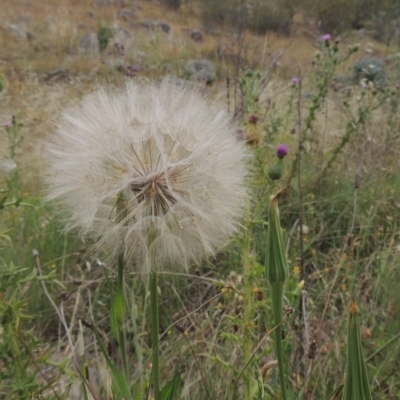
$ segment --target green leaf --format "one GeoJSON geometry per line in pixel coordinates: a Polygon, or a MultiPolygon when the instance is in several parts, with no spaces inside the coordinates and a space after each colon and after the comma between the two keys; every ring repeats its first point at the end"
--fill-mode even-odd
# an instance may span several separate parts
{"type": "Polygon", "coordinates": [[[160,396],[160,400],[173,400],[176,392],[180,385],[180,373],[176,373],[173,379],[166,384],[161,390],[160,396]]]}
{"type": "Polygon", "coordinates": [[[93,329],[95,333],[97,342],[109,368],[111,373],[113,389],[122,395],[124,400],[132,400],[129,383],[114,365],[109,357],[107,352],[102,342],[98,332],[94,325],[92,320],[93,329]]]}
{"type": "Polygon", "coordinates": [[[0,209],[3,209],[5,206],[7,198],[7,196],[3,196],[0,200],[0,209]]]}
{"type": "Polygon", "coordinates": [[[372,396],[369,384],[362,346],[362,342],[358,314],[358,310],[354,300],[353,302],[350,311],[348,330],[347,359],[345,381],[342,400],[372,400],[372,396]]]}
{"type": "Polygon", "coordinates": [[[119,343],[119,325],[116,314],[115,310],[116,310],[114,297],[113,299],[112,297],[111,301],[110,318],[110,322],[111,330],[115,340],[119,343]]]}
{"type": "Polygon", "coordinates": [[[284,287],[288,277],[288,269],[283,239],[282,230],[280,224],[278,201],[279,196],[284,193],[284,188],[275,195],[270,197],[269,212],[269,219],[267,239],[265,274],[270,287],[271,303],[273,314],[273,318],[275,329],[274,333],[275,339],[274,341],[279,370],[279,375],[281,386],[281,395],[283,400],[287,400],[287,395],[285,373],[282,344],[282,328],[281,324],[283,316],[283,305],[284,287]]]}
{"type": "Polygon", "coordinates": [[[125,297],[123,292],[123,288],[118,285],[117,283],[116,288],[115,295],[113,299],[113,302],[112,307],[113,305],[116,320],[120,326],[123,322],[125,317],[126,311],[126,306],[125,297]]]}
{"type": "Polygon", "coordinates": [[[151,368],[146,367],[143,373],[144,374],[143,385],[140,378],[137,381],[134,385],[132,389],[133,394],[134,396],[134,400],[144,400],[148,399],[150,386],[151,376],[151,368]]]}

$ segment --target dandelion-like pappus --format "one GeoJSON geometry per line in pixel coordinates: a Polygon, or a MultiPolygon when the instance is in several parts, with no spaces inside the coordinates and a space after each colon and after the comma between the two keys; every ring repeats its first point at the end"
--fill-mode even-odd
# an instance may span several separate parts
{"type": "Polygon", "coordinates": [[[123,91],[108,91],[101,89],[83,99],[81,104],[64,112],[55,133],[46,149],[48,164],[49,199],[60,201],[69,211],[68,228],[80,227],[85,234],[91,234],[99,238],[98,245],[107,248],[114,256],[123,252],[126,262],[132,262],[141,274],[161,270],[167,267],[187,268],[190,264],[214,253],[237,229],[247,197],[245,185],[247,151],[243,142],[237,139],[236,130],[227,114],[214,103],[203,98],[194,88],[164,80],[158,84],[144,84],[128,83],[123,91]]]}

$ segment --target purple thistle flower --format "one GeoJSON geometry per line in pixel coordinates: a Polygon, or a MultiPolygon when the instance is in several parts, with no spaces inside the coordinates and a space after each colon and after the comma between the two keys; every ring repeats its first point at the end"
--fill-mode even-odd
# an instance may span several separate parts
{"type": "Polygon", "coordinates": [[[291,81],[293,85],[294,86],[300,83],[300,78],[296,77],[293,77],[291,80],[291,81]]]}
{"type": "Polygon", "coordinates": [[[321,40],[325,42],[331,40],[332,36],[329,34],[325,34],[321,36],[321,40]]]}
{"type": "Polygon", "coordinates": [[[288,154],[289,150],[288,146],[285,144],[279,144],[276,150],[276,153],[278,157],[282,159],[283,158],[288,154]]]}

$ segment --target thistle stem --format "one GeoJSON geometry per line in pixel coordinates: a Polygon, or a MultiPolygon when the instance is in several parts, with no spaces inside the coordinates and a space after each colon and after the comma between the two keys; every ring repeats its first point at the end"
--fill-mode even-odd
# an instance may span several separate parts
{"type": "Polygon", "coordinates": [[[282,397],[283,400],[287,400],[286,383],[285,378],[283,358],[282,341],[282,334],[283,300],[283,296],[284,284],[274,284],[270,286],[271,294],[272,309],[273,313],[274,325],[277,327],[274,332],[275,336],[275,343],[276,355],[278,363],[279,375],[281,385],[282,397]]]}
{"type": "Polygon", "coordinates": [[[152,335],[152,369],[153,373],[154,395],[154,400],[160,400],[160,379],[159,356],[159,326],[158,303],[158,292],[157,273],[153,271],[150,276],[150,284],[151,306],[152,335]]]}
{"type": "MultiPolygon", "coordinates": [[[[129,381],[129,373],[127,357],[126,349],[125,330],[125,325],[123,320],[119,322],[119,328],[118,326],[119,333],[119,346],[121,353],[122,367],[125,378],[129,381]]],[[[118,258],[117,281],[117,291],[123,294],[123,298],[125,302],[124,289],[124,258],[123,254],[119,254],[118,258]]]]}

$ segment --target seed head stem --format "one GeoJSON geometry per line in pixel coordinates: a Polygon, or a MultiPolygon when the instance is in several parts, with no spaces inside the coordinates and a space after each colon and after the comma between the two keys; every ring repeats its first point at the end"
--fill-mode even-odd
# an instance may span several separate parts
{"type": "Polygon", "coordinates": [[[160,393],[161,395],[160,386],[160,379],[159,356],[159,325],[158,302],[158,278],[156,272],[152,272],[150,276],[150,289],[151,303],[152,341],[152,364],[154,392],[154,400],[161,400],[160,393]]]}
{"type": "MultiPolygon", "coordinates": [[[[125,328],[124,317],[119,323],[119,346],[121,353],[122,367],[125,378],[129,381],[129,371],[127,358],[126,347],[125,332],[125,328]]],[[[125,302],[124,288],[124,259],[123,254],[119,254],[118,259],[117,282],[117,291],[121,292],[123,297],[123,301],[125,302]]]]}

